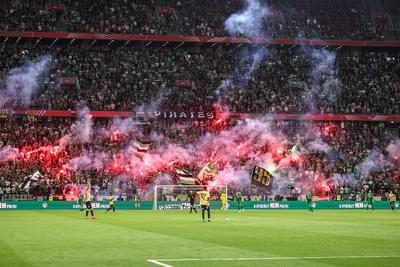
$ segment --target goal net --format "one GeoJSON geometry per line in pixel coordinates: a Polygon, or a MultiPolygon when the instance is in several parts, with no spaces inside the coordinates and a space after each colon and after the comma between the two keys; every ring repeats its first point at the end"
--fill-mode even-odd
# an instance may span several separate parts
{"type": "MultiPolygon", "coordinates": [[[[154,201],[153,210],[178,210],[189,209],[190,207],[188,196],[191,191],[196,195],[196,193],[203,190],[204,185],[156,185],[154,188],[154,201]]],[[[214,185],[212,186],[207,186],[207,190],[209,191],[210,195],[210,207],[213,209],[221,209],[221,204],[220,197],[222,193],[228,194],[227,185],[214,185]]],[[[198,197],[196,197],[195,206],[198,207],[199,205],[198,197]]]]}

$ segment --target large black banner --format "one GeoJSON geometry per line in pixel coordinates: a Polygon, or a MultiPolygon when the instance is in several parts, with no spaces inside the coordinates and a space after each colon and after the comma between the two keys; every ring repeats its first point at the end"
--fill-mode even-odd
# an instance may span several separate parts
{"type": "Polygon", "coordinates": [[[252,172],[251,178],[251,182],[252,184],[265,189],[270,190],[272,189],[273,178],[274,178],[266,169],[256,166],[255,166],[252,172]]]}

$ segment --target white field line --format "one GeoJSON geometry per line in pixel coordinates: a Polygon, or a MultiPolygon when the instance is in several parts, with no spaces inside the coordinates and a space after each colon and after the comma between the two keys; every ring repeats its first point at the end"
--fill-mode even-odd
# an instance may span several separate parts
{"type": "Polygon", "coordinates": [[[156,265],[162,266],[165,267],[174,267],[171,265],[165,264],[157,260],[147,260],[147,261],[156,265]]]}
{"type": "Polygon", "coordinates": [[[312,256],[306,257],[308,256],[302,257],[269,257],[247,258],[208,258],[201,259],[197,258],[177,259],[152,259],[146,260],[152,263],[158,265],[166,267],[174,267],[171,265],[166,264],[162,262],[174,262],[207,261],[245,261],[262,260],[266,261],[287,260],[304,260],[327,259],[351,259],[374,258],[400,258],[400,255],[389,255],[385,256],[312,256]]]}

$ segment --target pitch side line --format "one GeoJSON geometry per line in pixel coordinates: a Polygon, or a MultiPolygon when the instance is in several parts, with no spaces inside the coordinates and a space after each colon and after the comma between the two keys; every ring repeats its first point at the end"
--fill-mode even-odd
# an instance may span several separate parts
{"type": "Polygon", "coordinates": [[[386,256],[321,256],[299,257],[269,257],[247,258],[213,258],[195,259],[197,258],[191,259],[190,258],[184,259],[152,259],[146,260],[152,263],[158,265],[166,267],[174,267],[171,265],[166,264],[162,262],[174,262],[197,261],[241,261],[264,260],[266,261],[271,260],[303,260],[326,259],[350,259],[373,258],[400,258],[400,255],[390,255],[386,256]]]}

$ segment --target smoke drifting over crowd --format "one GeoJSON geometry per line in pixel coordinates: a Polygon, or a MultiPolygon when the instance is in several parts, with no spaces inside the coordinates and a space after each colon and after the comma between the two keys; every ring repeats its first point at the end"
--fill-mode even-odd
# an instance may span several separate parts
{"type": "Polygon", "coordinates": [[[46,79],[50,71],[52,58],[49,54],[41,57],[36,60],[27,62],[23,65],[19,67],[12,69],[6,76],[3,81],[4,87],[0,89],[0,108],[7,106],[13,106],[17,101],[24,106],[28,106],[31,104],[31,100],[34,95],[46,79]]]}
{"type": "Polygon", "coordinates": [[[336,62],[336,54],[332,52],[325,49],[313,49],[310,51],[306,50],[312,59],[313,66],[311,74],[312,82],[308,88],[305,93],[305,100],[310,112],[315,112],[317,103],[323,101],[325,106],[329,106],[333,104],[340,89],[341,83],[337,77],[336,62]]]}
{"type": "Polygon", "coordinates": [[[14,148],[10,146],[6,146],[4,147],[0,147],[0,162],[2,162],[14,160],[18,158],[19,154],[19,150],[18,148],[14,148]]]}
{"type": "Polygon", "coordinates": [[[78,119],[72,126],[70,130],[70,133],[63,137],[59,142],[60,146],[64,147],[69,144],[77,143],[82,144],[88,143],[90,142],[93,135],[92,117],[89,112],[89,108],[85,107],[78,111],[78,119]]]}
{"type": "Polygon", "coordinates": [[[268,7],[260,1],[256,0],[246,0],[244,9],[238,12],[231,15],[225,22],[225,28],[231,36],[239,37],[243,36],[248,37],[264,37],[265,33],[261,30],[261,26],[263,22],[270,12],[268,7]]]}

